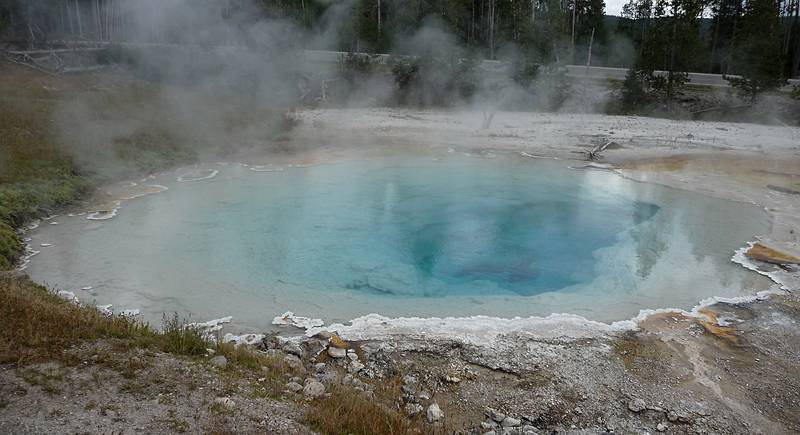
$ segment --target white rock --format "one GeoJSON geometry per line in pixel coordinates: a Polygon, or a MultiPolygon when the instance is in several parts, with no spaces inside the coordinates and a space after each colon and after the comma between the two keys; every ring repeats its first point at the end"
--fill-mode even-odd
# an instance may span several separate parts
{"type": "Polygon", "coordinates": [[[343,358],[347,355],[345,349],[337,348],[332,346],[328,348],[328,354],[333,358],[343,358]]]}
{"type": "Polygon", "coordinates": [[[405,406],[405,410],[407,415],[412,416],[410,415],[415,415],[423,411],[423,406],[419,404],[411,403],[407,403],[405,406]]]}
{"type": "Polygon", "coordinates": [[[351,361],[347,368],[349,373],[356,373],[365,367],[365,365],[360,362],[356,360],[357,361],[351,361]]]}
{"type": "Polygon", "coordinates": [[[440,420],[444,418],[444,414],[440,408],[435,402],[428,407],[426,415],[427,419],[429,423],[433,423],[440,420]]]}
{"type": "Polygon", "coordinates": [[[656,428],[657,431],[659,432],[663,432],[667,430],[668,426],[664,423],[659,423],[656,428]]]}
{"type": "Polygon", "coordinates": [[[290,382],[286,385],[288,390],[294,393],[296,393],[304,389],[304,387],[298,383],[296,382],[290,382]]]}
{"type": "Polygon", "coordinates": [[[501,426],[506,427],[517,427],[521,425],[521,420],[508,416],[507,416],[501,421],[501,426]]]}
{"type": "Polygon", "coordinates": [[[227,362],[228,364],[227,358],[223,355],[219,355],[210,359],[210,363],[214,366],[218,368],[223,369],[227,367],[227,362]]]}
{"type": "Polygon", "coordinates": [[[302,361],[297,356],[293,355],[286,355],[283,359],[284,364],[290,368],[294,370],[301,370],[303,367],[302,361]]]}
{"type": "Polygon", "coordinates": [[[303,389],[303,394],[308,398],[317,398],[321,396],[325,393],[325,386],[320,382],[312,378],[308,378],[305,382],[305,386],[303,389]]]}

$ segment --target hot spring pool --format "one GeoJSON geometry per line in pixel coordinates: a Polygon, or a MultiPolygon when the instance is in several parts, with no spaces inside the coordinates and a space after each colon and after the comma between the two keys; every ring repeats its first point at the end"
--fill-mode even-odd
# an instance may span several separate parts
{"type": "Polygon", "coordinates": [[[28,266],[32,278],[60,289],[73,291],[82,301],[113,305],[115,309],[140,309],[145,319],[158,323],[163,312],[176,312],[200,321],[231,314],[241,324],[263,329],[284,310],[329,321],[344,321],[373,312],[391,316],[542,316],[554,313],[570,313],[605,322],[634,317],[641,309],[671,307],[690,308],[706,297],[747,295],[767,287],[767,280],[729,261],[733,253],[756,235],[768,233],[770,220],[760,208],[628,180],[611,173],[568,169],[565,163],[505,157],[490,159],[449,155],[441,159],[396,157],[304,167],[281,167],[282,171],[255,171],[240,165],[220,165],[215,179],[176,183],[177,174],[164,175],[152,182],[168,186],[170,190],[125,202],[117,217],[104,221],[91,221],[82,216],[56,218],[58,225],[42,225],[33,235],[32,245],[42,251],[28,266]]]}

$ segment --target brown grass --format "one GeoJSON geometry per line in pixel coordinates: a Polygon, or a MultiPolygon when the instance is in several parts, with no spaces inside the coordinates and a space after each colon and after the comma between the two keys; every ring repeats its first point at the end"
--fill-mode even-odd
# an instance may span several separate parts
{"type": "Polygon", "coordinates": [[[399,410],[394,408],[394,402],[400,395],[399,388],[395,385],[375,390],[375,398],[370,398],[360,392],[345,386],[334,385],[330,390],[330,397],[313,402],[306,416],[306,422],[314,429],[325,434],[347,434],[360,435],[383,434],[390,435],[416,433],[424,433],[418,423],[410,420],[399,410]]]}

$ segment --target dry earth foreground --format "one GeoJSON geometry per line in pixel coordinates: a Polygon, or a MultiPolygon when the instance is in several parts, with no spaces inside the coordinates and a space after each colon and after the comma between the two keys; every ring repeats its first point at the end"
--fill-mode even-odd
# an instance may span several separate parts
{"type": "MultiPolygon", "coordinates": [[[[259,163],[266,151],[282,153],[281,158],[310,163],[352,156],[369,157],[371,149],[381,156],[396,149],[436,149],[484,157],[505,153],[519,157],[568,159],[578,170],[609,170],[630,178],[763,206],[773,218],[772,228],[746,253],[755,270],[782,278],[770,293],[747,301],[719,302],[688,313],[662,312],[640,320],[637,329],[617,332],[579,332],[555,328],[486,331],[482,340],[412,329],[323,332],[310,337],[291,327],[249,345],[221,344],[170,316],[159,331],[122,316],[107,317],[91,307],[74,305],[29,280],[22,272],[0,272],[0,434],[71,433],[282,433],[371,434],[433,433],[498,434],[570,433],[800,433],[800,259],[800,128],[594,115],[497,113],[490,129],[480,130],[481,112],[416,111],[399,109],[301,110],[292,134],[261,148],[248,146],[229,159],[259,163]]],[[[29,96],[6,96],[6,108],[29,96]]],[[[52,91],[45,89],[38,103],[48,104],[52,91]]]]}

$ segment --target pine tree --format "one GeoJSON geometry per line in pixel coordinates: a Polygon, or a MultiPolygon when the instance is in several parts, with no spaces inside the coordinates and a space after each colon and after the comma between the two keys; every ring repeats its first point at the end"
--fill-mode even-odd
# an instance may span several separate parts
{"type": "Polygon", "coordinates": [[[734,56],[735,71],[740,77],[725,77],[736,88],[752,103],[756,101],[758,95],[766,91],[777,89],[784,85],[786,81],[784,74],[784,58],[779,10],[776,3],[772,0],[748,0],[742,19],[742,27],[737,36],[736,49],[734,56]]]}

